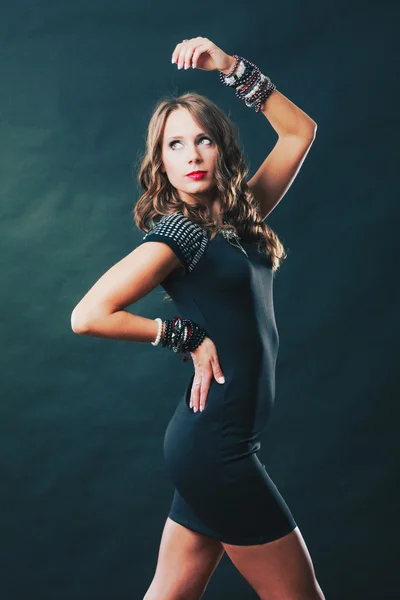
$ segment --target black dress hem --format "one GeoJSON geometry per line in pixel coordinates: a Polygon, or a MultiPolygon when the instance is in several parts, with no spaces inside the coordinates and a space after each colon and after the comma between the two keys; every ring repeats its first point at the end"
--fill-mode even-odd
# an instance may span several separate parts
{"type": "Polygon", "coordinates": [[[188,522],[185,518],[172,511],[167,515],[171,520],[181,525],[190,530],[216,540],[222,543],[241,546],[263,545],[263,544],[278,540],[292,532],[297,527],[297,523],[292,522],[287,529],[285,529],[278,535],[271,536],[261,534],[247,538],[246,541],[236,539],[224,536],[219,537],[211,531],[206,530],[192,524],[192,522],[188,522]]]}

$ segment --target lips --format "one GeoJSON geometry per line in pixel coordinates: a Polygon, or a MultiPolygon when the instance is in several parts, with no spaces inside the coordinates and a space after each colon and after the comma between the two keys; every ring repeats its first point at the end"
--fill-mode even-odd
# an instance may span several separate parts
{"type": "Polygon", "coordinates": [[[186,175],[189,177],[193,179],[199,179],[203,177],[207,174],[207,171],[200,171],[200,170],[192,172],[186,175]]]}

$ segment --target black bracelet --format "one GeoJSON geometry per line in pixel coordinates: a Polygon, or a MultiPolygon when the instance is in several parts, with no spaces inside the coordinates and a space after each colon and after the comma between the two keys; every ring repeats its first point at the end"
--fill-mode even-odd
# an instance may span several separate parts
{"type": "Polygon", "coordinates": [[[164,321],[165,325],[164,331],[164,335],[161,341],[161,345],[168,348],[176,353],[180,352],[185,362],[191,358],[186,353],[192,352],[197,349],[207,335],[206,330],[189,319],[182,319],[178,316],[175,316],[173,320],[168,320],[164,321]]]}

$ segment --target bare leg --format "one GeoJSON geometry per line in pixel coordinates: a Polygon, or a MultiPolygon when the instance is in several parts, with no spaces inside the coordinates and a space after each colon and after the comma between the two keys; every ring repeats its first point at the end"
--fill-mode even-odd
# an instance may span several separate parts
{"type": "Polygon", "coordinates": [[[202,597],[212,575],[224,553],[224,549],[219,541],[190,530],[167,518],[162,535],[155,574],[152,582],[143,600],[198,600],[202,597]]]}
{"type": "Polygon", "coordinates": [[[312,561],[306,545],[298,527],[294,531],[277,540],[260,545],[240,546],[223,543],[223,547],[234,565],[260,597],[260,600],[326,600],[316,579],[312,561]]]}

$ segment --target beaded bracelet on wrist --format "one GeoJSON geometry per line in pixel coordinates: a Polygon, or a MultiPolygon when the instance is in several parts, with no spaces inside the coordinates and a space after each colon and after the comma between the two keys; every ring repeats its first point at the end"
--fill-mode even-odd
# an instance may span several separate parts
{"type": "Polygon", "coordinates": [[[186,362],[190,359],[190,352],[193,352],[203,341],[207,334],[205,330],[189,319],[182,319],[176,315],[172,320],[168,320],[164,321],[165,324],[164,333],[161,339],[161,344],[163,347],[167,347],[175,353],[180,352],[183,360],[186,362]]]}
{"type": "Polygon", "coordinates": [[[234,54],[235,64],[227,75],[220,71],[219,76],[222,83],[227,86],[232,87],[236,90],[236,96],[244,101],[247,107],[255,107],[256,113],[260,112],[263,103],[273,92],[277,86],[271,82],[270,78],[263,74],[255,64],[241,56],[234,54]]]}

